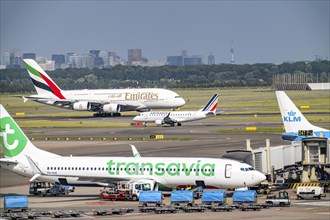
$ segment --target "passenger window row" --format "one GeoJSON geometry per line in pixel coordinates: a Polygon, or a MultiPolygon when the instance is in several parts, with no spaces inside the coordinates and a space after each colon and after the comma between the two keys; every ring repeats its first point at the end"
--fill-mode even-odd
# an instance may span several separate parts
{"type": "MultiPolygon", "coordinates": [[[[102,171],[106,170],[107,171],[109,170],[108,167],[105,168],[105,167],[82,167],[47,167],[47,170],[76,170],[97,171],[95,170],[101,171],[102,169],[102,171]]],[[[214,169],[191,169],[185,168],[187,169],[182,168],[182,172],[189,172],[187,171],[194,172],[212,172],[210,171],[214,172],[214,169]]],[[[135,168],[129,168],[127,169],[122,167],[120,168],[111,168],[110,170],[116,171],[127,171],[125,170],[132,171],[130,170],[135,171],[135,168]]],[[[175,172],[176,171],[180,171],[178,168],[178,170],[174,168],[158,168],[158,171],[171,171],[175,172]]],[[[139,171],[153,171],[153,169],[151,168],[139,168],[139,171]]],[[[254,168],[241,168],[242,171],[247,171],[252,169],[254,168]],[[245,169],[247,170],[244,170],[245,169]]]]}

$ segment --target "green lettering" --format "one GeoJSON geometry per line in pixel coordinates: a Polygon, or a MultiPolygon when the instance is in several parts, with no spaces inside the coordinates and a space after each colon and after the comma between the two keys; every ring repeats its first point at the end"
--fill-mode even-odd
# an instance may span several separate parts
{"type": "Polygon", "coordinates": [[[116,165],[116,175],[119,175],[120,166],[123,165],[124,167],[126,163],[124,162],[118,162],[116,165]]]}
{"type": "Polygon", "coordinates": [[[170,163],[167,167],[167,171],[168,169],[167,173],[171,176],[179,176],[180,174],[180,163],[170,163]]]}
{"type": "Polygon", "coordinates": [[[199,160],[197,161],[196,170],[196,176],[199,176],[199,169],[201,160],[199,160]]]}
{"type": "Polygon", "coordinates": [[[156,171],[155,169],[155,175],[159,176],[163,176],[165,174],[165,170],[164,169],[165,163],[157,163],[155,166],[156,171]],[[159,170],[161,171],[158,171],[159,170]]]}
{"type": "Polygon", "coordinates": [[[185,163],[182,163],[183,169],[184,167],[184,171],[186,175],[186,176],[190,176],[190,174],[195,164],[196,163],[192,163],[188,169],[187,166],[185,163]]]}
{"type": "Polygon", "coordinates": [[[108,172],[110,175],[114,175],[115,174],[112,170],[112,165],[115,165],[115,161],[114,163],[113,160],[111,160],[107,163],[108,167],[108,172]]]}
{"type": "Polygon", "coordinates": [[[149,175],[152,175],[153,174],[152,170],[153,168],[153,164],[151,163],[142,163],[141,168],[142,168],[141,173],[142,174],[144,174],[144,170],[146,166],[149,170],[149,175]]]}
{"type": "Polygon", "coordinates": [[[206,163],[205,165],[204,163],[201,169],[202,169],[202,175],[207,176],[214,176],[214,174],[215,164],[206,163]],[[210,169],[210,171],[205,171],[205,169],[210,169]]]}
{"type": "Polygon", "coordinates": [[[125,169],[126,169],[126,173],[129,175],[138,175],[138,173],[139,163],[129,162],[131,163],[127,163],[125,169]]]}

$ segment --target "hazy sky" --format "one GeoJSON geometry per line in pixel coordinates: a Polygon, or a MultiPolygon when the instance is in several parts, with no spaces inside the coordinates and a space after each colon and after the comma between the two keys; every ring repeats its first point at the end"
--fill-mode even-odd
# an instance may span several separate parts
{"type": "Polygon", "coordinates": [[[17,48],[24,52],[35,52],[39,56],[51,58],[51,54],[64,54],[68,52],[74,52],[78,54],[87,54],[91,48],[117,52],[117,54],[127,60],[127,50],[133,48],[142,48],[143,56],[151,60],[165,60],[168,55],[180,55],[182,49],[186,49],[189,55],[203,55],[204,63],[211,51],[214,55],[216,63],[229,63],[231,58],[230,49],[233,41],[236,63],[256,63],[311,60],[317,55],[321,55],[324,59],[329,57],[329,30],[330,26],[329,9],[329,0],[281,1],[176,1],[140,1],[136,0],[128,1],[69,1],[59,0],[53,1],[9,0],[1,0],[1,42],[0,49],[2,57],[6,51],[17,48]]]}

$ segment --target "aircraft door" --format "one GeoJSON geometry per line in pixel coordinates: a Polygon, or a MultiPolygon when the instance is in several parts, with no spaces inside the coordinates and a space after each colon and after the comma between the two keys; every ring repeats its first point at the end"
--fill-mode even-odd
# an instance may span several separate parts
{"type": "Polygon", "coordinates": [[[231,178],[232,166],[231,164],[226,164],[225,167],[225,178],[231,178]]]}

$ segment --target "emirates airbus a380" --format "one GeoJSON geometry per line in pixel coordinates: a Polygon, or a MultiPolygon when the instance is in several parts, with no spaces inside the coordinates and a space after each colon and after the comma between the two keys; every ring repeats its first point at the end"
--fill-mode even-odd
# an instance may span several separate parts
{"type": "Polygon", "coordinates": [[[82,111],[89,111],[96,112],[100,115],[120,115],[120,112],[129,111],[148,111],[151,109],[160,109],[177,108],[182,106],[185,104],[185,100],[176,93],[170,90],[154,88],[136,89],[100,89],[68,90],[62,90],[33,59],[24,59],[25,66],[38,94],[27,97],[23,97],[25,101],[29,99],[40,103],[73,110],[82,111]]]}

